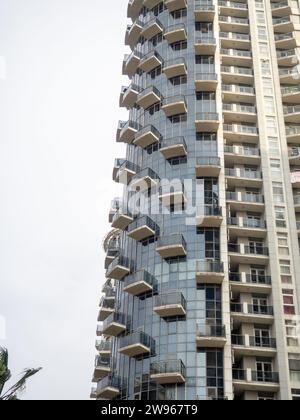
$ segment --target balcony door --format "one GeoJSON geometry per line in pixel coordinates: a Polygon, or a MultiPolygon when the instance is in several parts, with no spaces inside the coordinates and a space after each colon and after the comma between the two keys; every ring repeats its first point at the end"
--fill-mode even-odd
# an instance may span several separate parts
{"type": "Polygon", "coordinates": [[[255,329],[255,343],[257,347],[270,347],[270,331],[267,329],[255,329]]]}
{"type": "Polygon", "coordinates": [[[254,297],[253,300],[252,300],[254,313],[261,314],[267,314],[268,310],[268,302],[267,298],[263,297],[254,297]]]}
{"type": "Polygon", "coordinates": [[[260,382],[270,382],[272,378],[272,373],[273,371],[271,362],[258,362],[256,363],[257,377],[257,381],[260,382]]]}
{"type": "Polygon", "coordinates": [[[265,283],[265,270],[261,268],[253,267],[251,269],[251,281],[252,283],[263,284],[265,283]]]}

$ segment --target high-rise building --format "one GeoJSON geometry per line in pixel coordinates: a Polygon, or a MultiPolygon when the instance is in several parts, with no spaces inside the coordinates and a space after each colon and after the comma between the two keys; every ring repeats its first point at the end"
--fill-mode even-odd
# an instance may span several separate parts
{"type": "Polygon", "coordinates": [[[125,184],[123,197],[113,201],[110,217],[113,229],[105,241],[107,280],[104,286],[99,315],[97,358],[93,381],[98,383],[91,396],[100,399],[133,400],[205,400],[209,399],[264,400],[283,400],[300,399],[300,264],[298,236],[300,227],[300,0],[129,0],[127,17],[132,20],[127,28],[125,42],[132,52],[123,59],[123,74],[129,76],[132,82],[121,90],[120,105],[129,111],[128,121],[119,121],[116,141],[127,144],[126,157],[115,161],[113,180],[125,184]]]}

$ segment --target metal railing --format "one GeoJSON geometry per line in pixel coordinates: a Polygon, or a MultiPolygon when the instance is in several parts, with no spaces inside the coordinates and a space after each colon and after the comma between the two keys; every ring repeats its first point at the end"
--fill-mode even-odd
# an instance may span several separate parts
{"type": "Polygon", "coordinates": [[[141,331],[140,332],[136,332],[132,334],[122,337],[120,340],[119,348],[122,348],[138,344],[141,344],[145,346],[151,350],[154,350],[155,345],[155,341],[153,338],[141,331]]]}

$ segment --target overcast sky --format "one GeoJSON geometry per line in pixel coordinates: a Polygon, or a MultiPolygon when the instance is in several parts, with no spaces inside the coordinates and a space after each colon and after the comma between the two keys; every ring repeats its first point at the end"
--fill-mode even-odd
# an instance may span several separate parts
{"type": "Polygon", "coordinates": [[[102,238],[109,229],[108,214],[111,199],[120,194],[111,179],[114,157],[124,157],[125,147],[114,143],[118,119],[126,119],[127,113],[117,107],[121,85],[129,82],[121,77],[121,63],[126,50],[124,46],[127,0],[0,0],[0,239],[0,336],[4,316],[6,327],[6,338],[0,342],[9,349],[11,370],[16,374],[26,367],[42,366],[44,370],[29,382],[24,399],[88,399],[95,353],[94,347],[97,311],[100,295],[100,286],[104,279],[102,238]]]}

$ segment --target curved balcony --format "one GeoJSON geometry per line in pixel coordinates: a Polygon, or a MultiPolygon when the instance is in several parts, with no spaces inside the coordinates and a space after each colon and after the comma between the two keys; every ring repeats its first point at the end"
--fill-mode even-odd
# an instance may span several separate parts
{"type": "Polygon", "coordinates": [[[274,311],[272,306],[266,306],[252,305],[245,303],[231,303],[231,316],[234,324],[248,323],[252,324],[267,325],[272,325],[274,321],[274,311]]]}
{"type": "Polygon", "coordinates": [[[156,285],[156,281],[154,277],[150,273],[145,270],[141,270],[131,275],[126,277],[124,281],[124,287],[123,291],[134,296],[139,296],[143,294],[148,293],[153,291],[156,285]]]}
{"type": "Polygon", "coordinates": [[[169,79],[180,76],[187,75],[187,67],[185,59],[182,57],[177,57],[170,60],[164,62],[163,68],[163,72],[166,76],[169,79]]]}
{"type": "Polygon", "coordinates": [[[179,234],[173,234],[171,235],[162,237],[158,242],[156,250],[159,253],[162,258],[166,259],[170,258],[183,257],[187,255],[187,245],[183,235],[179,234]]]}
{"type": "Polygon", "coordinates": [[[290,165],[300,165],[300,148],[298,147],[291,147],[293,148],[289,149],[289,159],[290,165]]]}
{"type": "Polygon", "coordinates": [[[97,340],[95,346],[100,355],[105,356],[109,356],[111,353],[112,345],[111,341],[103,340],[97,340]]]}
{"type": "Polygon", "coordinates": [[[221,225],[223,221],[222,209],[220,207],[216,206],[210,206],[202,204],[204,205],[202,206],[197,206],[196,223],[197,227],[206,228],[206,227],[213,228],[219,228],[221,225]]]}
{"type": "Polygon", "coordinates": [[[290,66],[296,66],[299,62],[299,58],[298,60],[297,54],[295,49],[290,49],[292,50],[283,50],[277,51],[277,55],[278,65],[283,67],[285,66],[289,67],[290,66]]]}
{"type": "Polygon", "coordinates": [[[122,199],[120,198],[115,198],[111,203],[111,207],[109,213],[109,223],[112,223],[113,217],[114,217],[116,213],[119,209],[121,205],[122,199]]]}
{"type": "Polygon", "coordinates": [[[182,157],[187,155],[187,146],[184,137],[172,137],[174,138],[164,139],[160,144],[160,151],[164,156],[166,160],[168,160],[174,158],[182,157]]]}
{"type": "Polygon", "coordinates": [[[171,44],[178,42],[185,41],[187,40],[187,34],[186,27],[183,23],[180,23],[169,26],[165,29],[164,36],[168,43],[171,44]]]}
{"type": "Polygon", "coordinates": [[[124,107],[128,109],[132,108],[135,104],[139,93],[142,89],[140,87],[134,84],[131,84],[131,85],[127,87],[123,87],[120,96],[120,104],[119,102],[120,107],[124,107]]]}
{"type": "Polygon", "coordinates": [[[218,83],[218,77],[216,73],[204,73],[200,72],[202,73],[196,73],[195,79],[195,85],[196,91],[216,91],[218,83]]]}
{"type": "Polygon", "coordinates": [[[246,3],[233,1],[225,0],[219,0],[218,4],[220,8],[220,14],[226,16],[243,17],[247,17],[248,15],[248,4],[246,3]]]}
{"type": "Polygon", "coordinates": [[[155,347],[155,341],[148,335],[143,332],[137,332],[121,338],[120,341],[119,353],[123,354],[130,357],[138,357],[144,355],[149,355],[150,353],[154,353],[155,347]]]}
{"type": "Polygon", "coordinates": [[[242,336],[244,335],[232,335],[232,344],[235,356],[242,357],[275,357],[277,352],[277,348],[276,339],[265,337],[264,338],[258,337],[252,337],[248,335],[242,336]]]}
{"type": "Polygon", "coordinates": [[[196,119],[195,123],[197,132],[217,132],[220,124],[220,122],[218,113],[212,112],[201,112],[196,114],[196,119]]]}
{"type": "Polygon", "coordinates": [[[110,356],[104,356],[100,355],[102,356],[97,356],[95,360],[95,366],[92,383],[93,382],[98,382],[102,379],[107,376],[111,373],[111,360],[110,356]]]}
{"type": "Polygon", "coordinates": [[[165,5],[169,11],[169,12],[173,12],[179,10],[187,8],[187,0],[165,0],[165,5]]]}
{"type": "Polygon", "coordinates": [[[196,342],[198,348],[224,348],[227,342],[226,335],[226,330],[225,326],[219,325],[214,325],[198,324],[197,327],[197,331],[196,342]]]}
{"type": "Polygon", "coordinates": [[[224,132],[224,136],[228,143],[233,143],[237,142],[242,143],[248,143],[258,144],[259,140],[259,129],[255,126],[251,125],[239,124],[224,124],[223,127],[224,132]]]}
{"type": "Polygon", "coordinates": [[[219,157],[198,157],[196,163],[196,177],[210,177],[215,178],[219,177],[221,169],[221,162],[219,157]]]}
{"type": "Polygon", "coordinates": [[[282,1],[273,3],[271,3],[272,16],[275,17],[283,17],[292,15],[293,13],[292,7],[289,1],[287,0],[286,1],[282,1]]]}
{"type": "Polygon", "coordinates": [[[148,40],[161,33],[164,31],[164,28],[160,21],[156,18],[154,18],[144,24],[143,29],[142,27],[141,35],[148,40]]]}
{"type": "Polygon", "coordinates": [[[286,134],[288,143],[299,144],[300,144],[300,126],[296,126],[298,125],[294,126],[287,126],[286,129],[286,134]]]}
{"type": "Polygon", "coordinates": [[[227,202],[232,210],[243,211],[264,212],[265,207],[265,203],[264,196],[260,194],[251,193],[231,192],[226,192],[226,198],[227,202]]]}
{"type": "Polygon", "coordinates": [[[150,10],[151,10],[161,2],[161,0],[144,0],[144,6],[150,10]]]}
{"type": "Polygon", "coordinates": [[[186,101],[185,96],[181,95],[178,95],[167,98],[165,98],[162,102],[162,109],[165,113],[166,117],[171,117],[177,115],[186,114],[187,112],[187,105],[186,101]]]}
{"type": "Polygon", "coordinates": [[[122,230],[124,231],[129,225],[133,221],[133,217],[128,210],[126,212],[120,209],[121,210],[117,211],[113,219],[112,223],[112,227],[118,229],[122,230]]]}
{"type": "Polygon", "coordinates": [[[140,20],[135,20],[132,25],[128,25],[126,32],[125,39],[125,45],[129,45],[132,50],[137,43],[141,35],[143,27],[143,22],[140,20]]]}
{"type": "Polygon", "coordinates": [[[137,99],[137,105],[145,109],[146,109],[155,104],[161,102],[162,98],[162,97],[158,89],[153,86],[150,86],[142,91],[138,96],[137,99]]]}
{"type": "Polygon", "coordinates": [[[214,55],[216,51],[216,39],[212,37],[197,37],[195,41],[195,51],[197,55],[214,55]]]}
{"type": "Polygon", "coordinates": [[[119,121],[119,123],[117,131],[116,141],[118,142],[122,142],[127,144],[131,144],[133,141],[135,136],[138,131],[141,128],[139,124],[134,121],[130,120],[128,121],[119,121]]]}
{"type": "Polygon", "coordinates": [[[148,147],[153,144],[158,143],[161,137],[160,133],[159,132],[154,126],[150,125],[148,125],[139,131],[135,136],[135,138],[133,142],[134,145],[144,148],[144,149],[148,147]]]}
{"type": "Polygon", "coordinates": [[[271,294],[272,290],[272,283],[271,276],[263,275],[255,275],[244,273],[236,273],[230,272],[229,279],[231,284],[231,288],[233,292],[242,293],[252,293],[271,294]]]}
{"type": "Polygon", "coordinates": [[[123,280],[125,276],[129,275],[132,271],[133,267],[133,263],[127,258],[122,256],[119,256],[112,262],[108,268],[106,273],[106,277],[109,278],[121,281],[122,280],[123,280]]]}
{"type": "Polygon", "coordinates": [[[229,146],[225,145],[224,149],[225,157],[225,161],[227,164],[250,165],[260,165],[261,159],[260,149],[257,147],[230,146],[229,146]]]}
{"type": "Polygon", "coordinates": [[[300,105],[297,105],[293,106],[286,106],[283,108],[284,114],[285,122],[290,123],[295,123],[299,124],[300,122],[300,105]]]}
{"type": "Polygon", "coordinates": [[[122,69],[122,75],[127,75],[130,79],[135,74],[139,66],[141,57],[141,53],[135,50],[130,54],[126,54],[124,57],[122,69]]]}
{"type": "Polygon", "coordinates": [[[160,187],[159,192],[159,200],[161,201],[162,205],[169,208],[173,206],[181,206],[187,202],[187,198],[186,197],[184,184],[179,180],[172,181],[170,184],[168,180],[163,180],[160,187]]]}
{"type": "Polygon", "coordinates": [[[151,380],[161,385],[176,384],[181,384],[186,382],[186,370],[185,366],[181,360],[169,360],[167,361],[155,362],[151,363],[150,368],[150,376],[151,380]]]}
{"type": "Polygon", "coordinates": [[[275,34],[275,40],[276,48],[281,49],[290,49],[295,48],[297,47],[297,43],[296,38],[297,37],[296,33],[292,32],[289,33],[275,34]]]}
{"type": "Polygon", "coordinates": [[[115,310],[115,299],[108,299],[105,297],[103,297],[100,302],[100,308],[98,316],[98,322],[101,322],[108,318],[115,310]]]}
{"type": "Polygon", "coordinates": [[[233,369],[233,383],[235,392],[245,392],[249,391],[260,392],[278,392],[279,388],[279,374],[274,372],[259,372],[251,371],[250,369],[246,370],[239,370],[233,369]]]}
{"type": "Polygon", "coordinates": [[[262,187],[263,182],[262,173],[259,171],[248,171],[242,168],[230,169],[232,168],[226,168],[225,173],[227,181],[229,187],[244,187],[242,186],[249,187],[258,188],[262,187]]]}
{"type": "Polygon", "coordinates": [[[139,170],[139,167],[133,163],[123,159],[116,161],[114,170],[113,175],[113,179],[115,182],[127,185],[131,182],[132,178],[136,175],[139,170]]]}
{"type": "Polygon", "coordinates": [[[141,192],[147,191],[152,188],[155,188],[159,183],[160,179],[158,175],[150,168],[145,168],[147,169],[142,170],[132,177],[130,184],[130,188],[133,190],[138,190],[141,192]]]}
{"type": "Polygon", "coordinates": [[[106,270],[112,262],[119,254],[119,246],[117,246],[107,250],[105,260],[104,266],[106,270]]]}
{"type": "Polygon", "coordinates": [[[120,377],[113,375],[109,375],[98,383],[97,389],[96,392],[97,398],[100,398],[106,400],[111,400],[118,397],[120,394],[123,387],[122,385],[122,381],[120,377]]]}
{"type": "Polygon", "coordinates": [[[132,19],[136,19],[138,16],[143,6],[143,0],[129,0],[128,4],[127,13],[127,17],[132,19]]]}
{"type": "Polygon", "coordinates": [[[143,70],[145,72],[149,72],[156,68],[157,67],[162,65],[163,61],[162,57],[154,50],[150,52],[142,57],[139,64],[139,68],[143,70]]]}
{"type": "Polygon", "coordinates": [[[182,316],[186,316],[186,301],[182,293],[178,291],[169,292],[155,297],[154,312],[162,318],[166,318],[182,316]]]}
{"type": "Polygon", "coordinates": [[[224,271],[224,264],[219,261],[201,260],[197,260],[196,263],[196,278],[197,284],[222,284],[225,276],[224,271]]]}
{"type": "Polygon", "coordinates": [[[258,220],[245,217],[229,217],[227,220],[228,230],[229,228],[229,233],[231,237],[249,237],[249,236],[257,238],[263,238],[267,236],[267,228],[265,220],[258,220]]]}
{"type": "Polygon", "coordinates": [[[269,261],[269,252],[268,248],[262,245],[250,246],[242,244],[243,245],[239,245],[235,243],[228,243],[228,250],[231,262],[239,264],[251,264],[264,265],[268,265],[269,261]]]}
{"type": "Polygon", "coordinates": [[[102,327],[99,327],[98,334],[98,335],[102,335],[112,337],[116,337],[127,330],[128,324],[125,314],[119,313],[120,312],[115,312],[107,318],[103,323],[102,327]]]}
{"type": "Polygon", "coordinates": [[[198,22],[213,22],[215,17],[216,12],[216,8],[212,1],[207,1],[203,2],[202,0],[195,0],[194,7],[195,21],[198,22]]]}
{"type": "Polygon", "coordinates": [[[284,33],[291,32],[295,30],[295,26],[293,21],[291,18],[291,16],[283,16],[285,17],[281,17],[273,18],[273,23],[274,33],[284,33]]]}
{"type": "Polygon", "coordinates": [[[139,242],[151,237],[159,235],[159,228],[155,222],[148,216],[144,216],[142,217],[137,219],[132,223],[129,225],[128,230],[128,236],[135,240],[139,242]]]}

